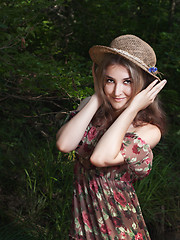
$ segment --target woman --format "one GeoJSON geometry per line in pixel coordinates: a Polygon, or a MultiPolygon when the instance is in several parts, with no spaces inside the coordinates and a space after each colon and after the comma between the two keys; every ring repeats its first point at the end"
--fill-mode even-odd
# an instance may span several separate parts
{"type": "Polygon", "coordinates": [[[133,35],[123,35],[113,40],[110,47],[100,46],[93,46],[90,50],[90,55],[93,62],[93,70],[95,93],[89,98],[83,101],[75,112],[71,112],[69,121],[57,132],[57,146],[60,151],[65,152],[76,151],[75,174],[73,204],[73,221],[70,235],[70,239],[85,239],[89,240],[98,239],[129,239],[150,239],[141,211],[137,197],[134,189],[132,183],[147,176],[151,170],[153,154],[151,149],[155,147],[164,131],[164,116],[158,102],[157,95],[166,84],[166,80],[161,81],[156,75],[157,71],[156,65],[156,57],[153,50],[149,45],[139,38],[133,35]]]}

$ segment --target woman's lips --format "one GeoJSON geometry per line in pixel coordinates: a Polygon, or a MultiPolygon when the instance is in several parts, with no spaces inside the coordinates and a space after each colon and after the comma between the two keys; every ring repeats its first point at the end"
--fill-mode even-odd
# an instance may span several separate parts
{"type": "Polygon", "coordinates": [[[119,102],[125,99],[125,97],[121,97],[123,98],[113,98],[114,101],[119,102]]]}

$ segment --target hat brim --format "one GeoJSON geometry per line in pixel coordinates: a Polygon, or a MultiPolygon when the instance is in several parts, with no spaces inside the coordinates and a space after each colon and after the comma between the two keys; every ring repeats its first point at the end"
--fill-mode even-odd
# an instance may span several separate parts
{"type": "Polygon", "coordinates": [[[97,64],[98,66],[103,61],[104,57],[105,54],[109,53],[117,55],[119,55],[132,62],[138,66],[146,72],[152,76],[160,81],[161,81],[159,77],[154,73],[153,73],[148,70],[148,67],[143,66],[143,65],[130,56],[130,54],[128,55],[123,54],[122,52],[118,52],[118,51],[110,47],[98,45],[94,45],[96,46],[91,47],[89,51],[89,54],[93,62],[97,64]]]}

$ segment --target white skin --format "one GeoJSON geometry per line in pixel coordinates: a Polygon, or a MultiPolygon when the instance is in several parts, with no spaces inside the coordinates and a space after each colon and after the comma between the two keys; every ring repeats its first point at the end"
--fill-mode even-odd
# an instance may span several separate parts
{"type": "Polygon", "coordinates": [[[128,70],[123,66],[119,65],[111,65],[107,67],[104,85],[104,91],[106,96],[108,100],[111,104],[115,111],[116,112],[118,112],[122,110],[122,108],[128,101],[131,97],[132,91],[132,80],[128,70]]]}
{"type": "MultiPolygon", "coordinates": [[[[103,167],[119,165],[124,163],[124,158],[120,152],[120,148],[126,132],[134,132],[153,148],[159,142],[161,135],[159,128],[152,124],[148,124],[135,128],[132,123],[137,114],[140,110],[144,109],[152,103],[157,95],[166,83],[166,79],[157,84],[158,80],[153,81],[150,85],[135,96],[128,107],[122,111],[123,107],[131,97],[132,85],[131,77],[127,69],[123,66],[116,64],[109,66],[106,70],[106,75],[104,87],[104,91],[108,99],[115,111],[114,110],[115,115],[119,115],[117,118],[100,139],[93,152],[90,158],[91,163],[97,167],[103,167]]],[[[63,152],[69,152],[75,149],[81,140],[88,125],[96,112],[103,102],[98,95],[95,88],[95,92],[90,99],[86,100],[79,106],[78,110],[81,110],[75,116],[58,131],[57,136],[57,148],[63,152]]],[[[95,83],[96,81],[95,77],[93,73],[95,83]]]]}

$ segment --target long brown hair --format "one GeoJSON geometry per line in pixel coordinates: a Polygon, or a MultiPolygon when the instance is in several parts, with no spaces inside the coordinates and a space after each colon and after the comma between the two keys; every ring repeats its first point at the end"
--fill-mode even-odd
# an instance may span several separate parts
{"type": "MultiPolygon", "coordinates": [[[[117,65],[115,64],[121,65],[127,68],[131,76],[132,80],[132,95],[130,99],[124,107],[124,109],[128,107],[130,103],[136,94],[147,87],[154,79],[152,76],[144,71],[139,67],[133,63],[118,55],[110,54],[106,54],[101,64],[95,67],[96,84],[96,88],[100,96],[103,100],[103,103],[95,115],[93,119],[93,123],[102,127],[102,128],[110,126],[114,120],[112,116],[114,111],[106,96],[104,92],[104,83],[106,71],[107,67],[111,65],[117,65]]],[[[162,109],[161,104],[157,96],[153,103],[149,105],[146,109],[139,111],[133,122],[133,126],[136,127],[141,126],[148,123],[155,125],[159,128],[162,134],[164,134],[166,126],[165,115],[164,111],[162,109]]]]}

